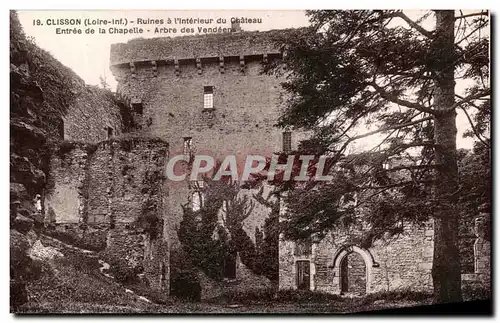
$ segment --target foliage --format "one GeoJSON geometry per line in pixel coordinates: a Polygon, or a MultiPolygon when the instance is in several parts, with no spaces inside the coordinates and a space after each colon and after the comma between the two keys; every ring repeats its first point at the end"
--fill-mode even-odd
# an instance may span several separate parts
{"type": "Polygon", "coordinates": [[[474,243],[476,236],[473,231],[475,217],[478,215],[478,210],[480,206],[491,201],[492,188],[491,165],[491,150],[477,141],[472,150],[461,150],[458,155],[459,177],[459,183],[460,189],[457,206],[460,215],[459,230],[460,241],[459,242],[462,271],[464,273],[474,273],[474,243]]]}
{"type": "Polygon", "coordinates": [[[195,271],[183,271],[175,274],[171,279],[171,283],[170,294],[181,299],[189,301],[201,301],[201,286],[195,271]]]}
{"type": "Polygon", "coordinates": [[[305,290],[276,290],[276,288],[266,288],[266,289],[243,291],[237,291],[225,290],[223,294],[220,296],[210,300],[210,302],[217,303],[227,303],[232,304],[236,303],[241,304],[268,304],[273,302],[286,303],[329,303],[333,301],[343,302],[345,299],[338,295],[321,292],[305,290]]]}
{"type": "Polygon", "coordinates": [[[193,211],[189,204],[183,205],[183,219],[180,224],[178,232],[179,239],[184,249],[191,260],[193,265],[201,269],[210,277],[214,279],[221,280],[224,276],[224,261],[228,245],[224,239],[213,239],[213,233],[216,231],[218,210],[222,207],[222,199],[213,192],[216,190],[206,190],[206,203],[197,211],[193,211]]]}
{"type": "Polygon", "coordinates": [[[363,304],[370,304],[374,302],[379,300],[392,301],[410,301],[423,302],[427,300],[432,299],[432,294],[427,292],[418,291],[414,291],[406,289],[399,289],[401,290],[388,291],[373,293],[366,295],[363,299],[363,304]]]}
{"type": "Polygon", "coordinates": [[[113,276],[118,282],[125,284],[132,284],[138,282],[138,277],[137,275],[143,272],[143,268],[140,266],[135,267],[131,267],[125,259],[115,256],[111,254],[107,253],[105,256],[106,261],[110,266],[109,270],[109,274],[113,276]]]}
{"type": "Polygon", "coordinates": [[[183,215],[178,234],[185,251],[193,261],[193,265],[203,270],[209,277],[220,280],[224,277],[226,260],[238,253],[241,261],[245,266],[258,275],[264,275],[273,280],[277,280],[278,272],[278,252],[277,209],[266,219],[263,233],[257,230],[255,244],[243,228],[243,222],[252,212],[254,208],[254,202],[249,195],[240,194],[242,186],[238,182],[233,182],[227,178],[217,181],[205,177],[203,187],[193,188],[205,197],[199,201],[204,201],[199,210],[194,211],[190,204],[183,205],[183,215]]]}
{"type": "MultiPolygon", "coordinates": [[[[44,271],[40,279],[32,282],[28,286],[28,291],[30,298],[30,302],[25,308],[20,310],[26,312],[38,309],[44,312],[62,312],[66,311],[76,313],[79,307],[87,308],[92,304],[99,304],[99,306],[132,306],[128,310],[148,307],[146,303],[137,300],[133,295],[126,293],[123,287],[115,282],[104,277],[99,271],[100,265],[95,258],[88,257],[80,253],[67,250],[64,253],[64,258],[56,258],[51,265],[52,270],[48,271],[44,271]],[[50,308],[44,308],[46,303],[50,304],[50,308]]],[[[96,311],[102,311],[100,309],[95,306],[96,311]]]]}
{"type": "MultiPolygon", "coordinates": [[[[482,30],[489,24],[488,11],[478,11],[467,15],[449,10],[438,10],[409,14],[401,10],[308,10],[311,26],[276,37],[275,41],[284,53],[282,61],[272,61],[266,68],[266,72],[285,76],[286,107],[278,123],[280,127],[313,131],[313,138],[302,143],[300,151],[327,154],[326,172],[334,176],[333,182],[277,183],[290,191],[285,201],[290,206],[284,228],[286,236],[297,239],[314,234],[321,236],[331,229],[348,227],[367,228],[363,237],[353,237],[367,246],[386,233],[397,235],[408,221],[419,225],[433,215],[436,226],[433,277],[436,301],[460,300],[460,265],[458,247],[457,203],[460,195],[456,145],[456,109],[462,109],[472,127],[467,136],[475,136],[487,150],[490,146],[487,139],[491,113],[489,75],[489,40],[482,30]],[[377,145],[363,155],[342,157],[353,142],[376,134],[380,136],[377,145]],[[430,31],[421,26],[435,17],[435,29],[430,31]],[[464,82],[465,91],[459,92],[456,82],[464,82]],[[366,133],[357,134],[364,128],[366,133]]],[[[473,188],[470,199],[478,199],[473,188]]]]}
{"type": "Polygon", "coordinates": [[[491,289],[483,287],[475,286],[477,287],[466,285],[462,290],[463,296],[465,301],[482,300],[488,300],[492,299],[492,294],[491,289]]]}
{"type": "Polygon", "coordinates": [[[44,230],[44,234],[48,236],[52,237],[63,242],[86,250],[97,251],[103,251],[106,247],[106,243],[105,239],[99,239],[99,238],[91,240],[87,240],[79,237],[78,233],[72,230],[67,232],[58,230],[54,227],[50,227],[44,230]]]}

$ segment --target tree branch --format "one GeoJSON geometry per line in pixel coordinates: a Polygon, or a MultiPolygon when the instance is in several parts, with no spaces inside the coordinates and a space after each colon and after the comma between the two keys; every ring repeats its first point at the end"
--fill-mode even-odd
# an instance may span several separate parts
{"type": "Polygon", "coordinates": [[[409,165],[407,166],[398,166],[387,169],[386,172],[393,172],[401,170],[406,170],[425,169],[432,169],[438,167],[435,165],[409,165]]]}
{"type": "Polygon", "coordinates": [[[425,29],[417,23],[416,22],[412,20],[401,11],[397,11],[388,16],[391,17],[398,17],[404,20],[408,25],[416,30],[423,35],[429,38],[433,38],[433,33],[425,29]]]}
{"type": "Polygon", "coordinates": [[[422,112],[432,114],[434,115],[436,111],[430,108],[416,103],[401,99],[396,96],[391,94],[383,89],[382,87],[378,86],[375,82],[371,82],[370,85],[379,93],[381,97],[396,104],[410,108],[415,109],[422,112]]]}
{"type": "Polygon", "coordinates": [[[386,131],[399,129],[402,128],[414,125],[425,121],[431,120],[434,118],[430,117],[427,117],[412,121],[398,125],[395,126],[383,127],[373,131],[368,132],[364,134],[352,137],[346,142],[349,143],[353,141],[367,137],[374,134],[386,131]]]}
{"type": "Polygon", "coordinates": [[[490,148],[490,145],[482,139],[479,133],[476,129],[471,118],[465,108],[461,107],[461,108],[465,114],[468,120],[475,135],[486,147],[490,148]]]}
{"type": "MultiPolygon", "coordinates": [[[[465,103],[477,109],[477,110],[484,111],[485,109],[480,107],[480,106],[477,105],[472,102],[463,102],[465,103]]],[[[456,97],[462,100],[466,99],[465,98],[459,95],[455,94],[456,97]]],[[[482,99],[483,98],[478,98],[478,100],[482,99]]]]}
{"type": "Polygon", "coordinates": [[[480,91],[474,94],[472,94],[464,98],[459,102],[454,103],[453,105],[446,109],[442,110],[438,110],[434,111],[436,115],[440,115],[445,114],[452,111],[458,107],[460,107],[464,104],[470,102],[468,101],[476,100],[482,98],[491,94],[491,89],[485,89],[487,90],[480,91]]]}
{"type": "MultiPolygon", "coordinates": [[[[403,186],[414,184],[416,183],[413,181],[406,181],[408,182],[404,182],[396,183],[392,184],[383,186],[363,186],[357,187],[357,190],[362,190],[381,189],[386,189],[403,186]]],[[[418,182],[418,184],[433,183],[436,181],[434,180],[425,180],[427,181],[422,181],[418,182]]]]}
{"type": "Polygon", "coordinates": [[[467,39],[474,33],[480,29],[486,26],[487,23],[486,22],[482,22],[484,23],[480,24],[466,36],[464,36],[461,40],[456,42],[454,45],[457,46],[462,42],[467,39]]]}
{"type": "Polygon", "coordinates": [[[459,19],[468,18],[466,17],[480,16],[484,15],[485,16],[489,16],[489,15],[488,11],[480,11],[482,12],[478,12],[464,15],[458,16],[455,17],[455,20],[459,19]]]}

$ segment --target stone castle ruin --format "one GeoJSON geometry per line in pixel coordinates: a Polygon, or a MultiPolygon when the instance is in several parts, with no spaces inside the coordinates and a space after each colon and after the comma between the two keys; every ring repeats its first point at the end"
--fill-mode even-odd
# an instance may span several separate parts
{"type": "MultiPolygon", "coordinates": [[[[124,106],[110,102],[108,107],[82,98],[72,101],[62,119],[59,134],[60,143],[50,154],[45,188],[42,195],[45,220],[55,235],[70,235],[82,245],[122,259],[131,267],[141,270],[152,288],[169,292],[172,253],[182,247],[177,234],[183,217],[183,206],[197,208],[204,198],[196,198],[199,181],[170,182],[165,175],[165,167],[170,157],[182,154],[205,154],[221,160],[227,155],[235,154],[239,163],[249,155],[271,156],[274,152],[295,150],[302,135],[274,127],[282,108],[280,78],[262,74],[262,63],[280,59],[282,53],[273,45],[272,36],[287,31],[275,30],[266,32],[243,32],[170,38],[136,39],[111,46],[111,71],[118,82],[117,93],[124,106]]],[[[376,242],[369,247],[352,244],[347,232],[332,232],[324,238],[298,242],[279,239],[279,289],[302,289],[332,293],[361,294],[409,288],[416,290],[432,290],[433,224],[429,222],[421,227],[406,227],[398,237],[376,242]]],[[[487,226],[478,220],[475,250],[476,272],[464,275],[464,281],[475,283],[489,283],[489,238],[482,233],[487,226]]],[[[271,286],[269,279],[255,274],[237,256],[231,282],[243,288],[250,288],[254,285],[271,286]]],[[[251,213],[243,222],[243,229],[255,243],[255,232],[262,229],[272,210],[261,203],[255,203],[251,213]]],[[[255,196],[253,189],[242,189],[240,195],[255,196]]],[[[265,188],[262,193],[267,199],[270,189],[265,188]]]]}

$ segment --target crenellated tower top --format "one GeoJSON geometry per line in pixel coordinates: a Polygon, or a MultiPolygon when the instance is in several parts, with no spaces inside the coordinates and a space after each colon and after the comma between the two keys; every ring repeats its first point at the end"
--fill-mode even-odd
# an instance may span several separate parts
{"type": "Polygon", "coordinates": [[[226,58],[237,57],[245,59],[249,59],[253,57],[261,59],[264,56],[273,56],[280,55],[279,49],[273,41],[274,37],[287,32],[291,32],[291,29],[284,29],[261,32],[244,32],[172,37],[166,37],[146,39],[140,38],[131,40],[126,43],[111,44],[110,67],[125,67],[143,65],[151,66],[184,64],[190,62],[198,60],[202,63],[204,61],[217,60],[221,58],[226,58]]]}

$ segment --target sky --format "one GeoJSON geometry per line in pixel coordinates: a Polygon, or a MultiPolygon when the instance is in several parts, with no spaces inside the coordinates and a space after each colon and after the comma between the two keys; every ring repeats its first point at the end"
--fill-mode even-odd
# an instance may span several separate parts
{"type": "Polygon", "coordinates": [[[185,18],[213,19],[215,23],[218,18],[226,18],[226,24],[194,24],[189,27],[230,27],[230,21],[231,17],[244,18],[261,18],[263,23],[251,24],[241,24],[242,28],[247,31],[279,29],[308,26],[308,20],[303,10],[287,10],[273,11],[251,10],[169,10],[147,11],[143,10],[117,11],[93,10],[95,11],[19,11],[18,15],[25,32],[29,36],[34,37],[37,44],[44,49],[48,51],[65,65],[73,69],[88,84],[99,85],[99,76],[103,75],[114,90],[116,83],[112,76],[109,67],[110,45],[114,43],[121,43],[140,36],[144,38],[163,37],[168,36],[173,37],[185,35],[180,32],[181,28],[189,25],[171,25],[179,30],[174,34],[154,34],[153,30],[142,35],[132,34],[126,35],[108,34],[56,35],[56,26],[47,26],[47,19],[75,18],[105,19],[103,20],[126,18],[133,21],[139,18],[143,20],[150,19],[162,19],[166,22],[167,18],[185,18]],[[32,23],[38,19],[45,25],[41,26],[32,23]]]}
{"type": "MultiPolygon", "coordinates": [[[[54,57],[77,73],[87,84],[98,85],[102,75],[113,90],[116,88],[116,82],[109,68],[110,46],[114,43],[126,42],[132,38],[174,37],[186,35],[180,32],[182,27],[230,27],[230,18],[260,18],[263,22],[241,24],[242,29],[248,31],[293,28],[307,26],[309,22],[303,10],[170,10],[147,11],[143,10],[130,10],[54,11],[18,11],[19,18],[27,36],[33,37],[37,45],[51,53],[54,57]],[[153,29],[145,25],[135,25],[151,31],[141,35],[133,34],[88,34],[84,33],[80,35],[56,34],[56,28],[68,28],[73,26],[49,26],[49,22],[61,19],[80,19],[84,22],[86,18],[94,21],[98,20],[125,19],[136,22],[139,18],[143,20],[152,19],[162,19],[189,18],[213,19],[214,23],[209,24],[179,25],[168,25],[177,28],[176,33],[162,34],[155,34],[153,29]],[[215,24],[218,18],[227,19],[225,24],[215,24]]],[[[469,138],[462,138],[462,134],[470,126],[463,112],[459,109],[457,119],[457,126],[458,130],[457,143],[458,148],[472,148],[473,140],[469,138]]],[[[378,143],[379,136],[372,136],[363,140],[357,141],[353,152],[368,149],[376,142],[378,143]]],[[[429,18],[422,23],[425,28],[432,31],[433,19],[429,18]]],[[[422,15],[422,11],[409,11],[408,15],[413,19],[422,15]]],[[[98,27],[107,29],[111,26],[93,26],[96,31],[98,27]]],[[[464,87],[464,84],[457,84],[457,91],[464,87]]],[[[126,28],[134,27],[131,22],[126,28]]],[[[88,27],[79,26],[84,30],[88,27]]]]}

